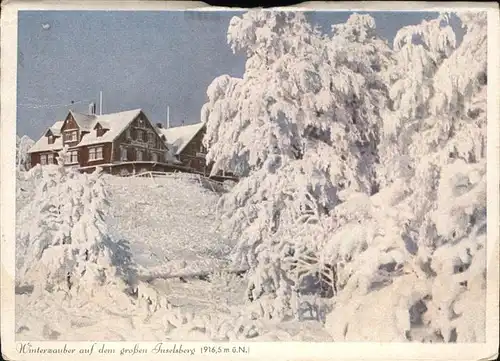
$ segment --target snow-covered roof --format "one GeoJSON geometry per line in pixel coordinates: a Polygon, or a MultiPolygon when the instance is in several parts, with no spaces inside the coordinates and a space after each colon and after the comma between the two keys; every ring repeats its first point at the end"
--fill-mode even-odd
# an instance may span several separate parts
{"type": "Polygon", "coordinates": [[[64,121],[57,121],[54,125],[50,127],[51,132],[56,136],[60,135],[61,134],[61,130],[62,126],[64,123],[64,121]]]}
{"type": "Polygon", "coordinates": [[[95,125],[95,121],[98,116],[96,115],[92,115],[74,112],[75,111],[70,110],[70,113],[73,117],[81,130],[92,130],[93,126],[95,125]]]}
{"type": "Polygon", "coordinates": [[[204,123],[198,123],[190,125],[169,128],[157,128],[159,134],[164,135],[167,143],[170,149],[175,155],[179,155],[204,126],[204,123]]]}
{"type": "MultiPolygon", "coordinates": [[[[136,109],[127,111],[100,115],[88,115],[70,111],[75,120],[80,128],[85,131],[89,131],[75,147],[110,142],[122,133],[126,128],[140,113],[142,109],[136,109]],[[105,128],[109,130],[99,137],[92,130],[98,122],[105,128]]],[[[62,137],[57,136],[61,134],[61,128],[65,121],[57,121],[49,128],[56,137],[53,144],[48,144],[48,139],[44,134],[27,153],[56,150],[62,149],[62,137]]]]}
{"type": "Polygon", "coordinates": [[[117,137],[121,134],[134,119],[138,116],[142,109],[131,110],[122,112],[99,115],[95,115],[93,121],[88,124],[88,130],[92,130],[98,122],[105,128],[110,129],[98,138],[96,132],[91,131],[90,133],[84,135],[81,141],[76,147],[113,141],[117,137]]]}
{"type": "MultiPolygon", "coordinates": [[[[53,144],[49,144],[48,141],[48,137],[46,136],[46,132],[43,134],[28,151],[28,153],[31,153],[45,151],[54,151],[61,150],[63,146],[62,145],[62,137],[60,136],[55,137],[54,142],[53,144]]],[[[60,127],[59,129],[57,134],[60,134],[60,127]]],[[[51,126],[51,128],[48,128],[54,133],[51,126]]]]}

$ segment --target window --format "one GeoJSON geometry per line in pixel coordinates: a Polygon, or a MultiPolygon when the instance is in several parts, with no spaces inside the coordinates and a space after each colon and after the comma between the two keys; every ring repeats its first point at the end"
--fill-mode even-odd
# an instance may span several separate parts
{"type": "Polygon", "coordinates": [[[152,132],[151,135],[150,133],[148,137],[148,141],[150,145],[150,146],[155,147],[156,145],[156,138],[152,132]]]}
{"type": "Polygon", "coordinates": [[[96,136],[99,137],[103,136],[106,132],[107,130],[103,128],[99,127],[101,128],[96,129],[96,136]]]}
{"type": "Polygon", "coordinates": [[[127,153],[127,148],[123,147],[120,150],[120,160],[123,161],[124,161],[128,160],[127,153]]]}
{"type": "Polygon", "coordinates": [[[48,155],[47,153],[47,164],[55,164],[55,158],[53,153],[49,153],[48,155]]]}
{"type": "Polygon", "coordinates": [[[127,128],[126,131],[126,139],[131,139],[131,135],[130,128],[127,128]]]}
{"type": "Polygon", "coordinates": [[[137,150],[136,153],[136,160],[141,161],[143,160],[143,151],[141,150],[137,150]]]}
{"type": "Polygon", "coordinates": [[[158,154],[156,153],[152,153],[152,161],[156,162],[160,161],[158,159],[158,154]]]}
{"type": "Polygon", "coordinates": [[[138,119],[138,122],[137,120],[138,127],[143,128],[144,126],[144,120],[142,119],[138,119]]]}
{"type": "Polygon", "coordinates": [[[54,136],[53,135],[49,135],[48,138],[48,144],[53,144],[55,139],[54,140],[54,136]]]}
{"type": "Polygon", "coordinates": [[[73,151],[68,151],[66,155],[66,160],[67,164],[74,164],[78,163],[78,151],[76,150],[71,150],[73,151]]]}
{"type": "Polygon", "coordinates": [[[46,165],[47,163],[47,156],[46,154],[42,154],[41,156],[40,154],[40,164],[42,165],[46,165]]]}
{"type": "Polygon", "coordinates": [[[137,131],[137,140],[142,141],[144,141],[144,133],[141,131],[137,131]]]}
{"type": "Polygon", "coordinates": [[[77,141],[78,139],[78,131],[74,130],[75,131],[69,131],[65,132],[64,141],[66,142],[70,142],[77,141]]]}
{"type": "Polygon", "coordinates": [[[92,147],[94,148],[89,148],[89,161],[100,160],[104,159],[103,158],[103,147],[92,147]]]}

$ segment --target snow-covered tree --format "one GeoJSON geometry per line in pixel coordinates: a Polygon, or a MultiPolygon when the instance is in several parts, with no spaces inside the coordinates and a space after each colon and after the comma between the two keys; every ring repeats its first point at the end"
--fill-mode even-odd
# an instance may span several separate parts
{"type": "Polygon", "coordinates": [[[401,176],[405,176],[412,171],[409,159],[413,135],[418,133],[428,125],[431,108],[431,101],[435,92],[434,83],[434,76],[442,63],[451,53],[457,44],[455,34],[449,23],[449,14],[442,14],[437,18],[429,21],[425,20],[420,24],[407,26],[399,30],[394,39],[393,46],[396,65],[391,68],[390,83],[390,91],[391,105],[382,115],[384,119],[383,134],[383,143],[379,150],[383,166],[379,170],[382,183],[389,183],[401,176]]]}
{"type": "Polygon", "coordinates": [[[335,308],[326,324],[336,340],[370,340],[371,336],[358,326],[368,318],[381,317],[372,323],[383,326],[376,332],[385,341],[416,340],[420,341],[477,342],[485,339],[486,216],[486,27],[485,14],[458,14],[467,28],[463,41],[454,52],[455,36],[444,15],[418,26],[403,28],[395,39],[395,49],[400,52],[396,69],[403,68],[408,73],[394,83],[391,90],[395,104],[384,116],[385,130],[381,145],[382,152],[386,157],[388,144],[397,147],[390,162],[385,163],[386,174],[393,176],[376,196],[352,198],[335,210],[342,223],[332,222],[330,228],[333,236],[325,245],[326,253],[336,253],[339,247],[347,247],[339,272],[340,289],[335,308]]]}
{"type": "Polygon", "coordinates": [[[235,255],[236,263],[250,266],[249,298],[257,302],[260,316],[282,318],[294,308],[292,299],[298,289],[306,287],[306,277],[320,274],[322,280],[330,283],[336,295],[335,307],[326,324],[336,340],[373,340],[373,332],[365,333],[362,327],[368,318],[380,317],[378,335],[386,341],[418,340],[427,341],[484,340],[486,196],[486,18],[481,14],[458,14],[467,31],[459,47],[449,20],[455,14],[442,14],[436,19],[403,28],[395,37],[392,50],[375,35],[375,24],[370,16],[353,14],[346,23],[334,26],[332,37],[323,36],[310,26],[301,15],[255,11],[231,20],[227,37],[234,50],[246,50],[248,58],[243,79],[220,76],[207,89],[209,101],[202,109],[202,118],[207,124],[206,145],[215,170],[231,168],[243,178],[220,200],[219,211],[224,229],[239,240],[235,255]],[[472,302],[482,315],[474,318],[466,305],[472,302]]]}
{"type": "Polygon", "coordinates": [[[113,257],[117,256],[118,247],[114,243],[108,233],[104,219],[108,206],[106,186],[101,172],[97,170],[89,175],[79,173],[75,170],[65,167],[66,150],[59,152],[58,165],[40,167],[39,172],[34,172],[31,176],[39,176],[36,196],[23,210],[20,218],[21,222],[30,222],[31,226],[19,237],[25,252],[19,278],[21,282],[31,284],[42,289],[71,291],[92,293],[95,287],[118,282],[113,257]]]}
{"type": "Polygon", "coordinates": [[[233,78],[226,75],[216,78],[207,90],[209,101],[202,109],[202,119],[207,125],[207,134],[204,141],[208,149],[207,161],[214,163],[213,172],[223,169],[231,169],[243,178],[222,198],[219,207],[222,225],[227,234],[239,240],[235,255],[235,263],[240,266],[250,266],[252,275],[249,292],[254,300],[266,294],[290,295],[292,290],[284,291],[282,287],[298,286],[296,280],[290,279],[290,269],[297,269],[296,263],[303,258],[315,261],[305,262],[318,264],[318,245],[309,229],[338,204],[340,191],[357,191],[370,194],[377,190],[375,167],[377,161],[376,147],[380,122],[380,108],[385,107],[386,93],[381,73],[390,62],[387,49],[375,35],[373,18],[355,15],[342,27],[334,28],[333,37],[323,36],[307,22],[304,14],[291,12],[251,11],[240,17],[233,17],[228,28],[228,40],[234,51],[241,50],[246,51],[248,58],[243,79],[233,78]],[[351,57],[345,49],[345,44],[357,41],[360,45],[359,56],[351,57]],[[300,228],[305,228],[302,236],[289,234],[300,228]]]}
{"type": "Polygon", "coordinates": [[[19,170],[26,170],[29,162],[29,156],[28,151],[35,143],[32,139],[25,135],[21,136],[23,137],[16,136],[16,168],[19,170]]]}

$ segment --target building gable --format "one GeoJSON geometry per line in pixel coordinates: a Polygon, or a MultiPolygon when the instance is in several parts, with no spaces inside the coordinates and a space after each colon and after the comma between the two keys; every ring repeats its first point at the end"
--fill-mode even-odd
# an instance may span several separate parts
{"type": "Polygon", "coordinates": [[[113,143],[113,156],[115,161],[148,161],[164,163],[169,162],[176,163],[176,160],[169,154],[167,145],[160,137],[155,128],[146,115],[141,111],[125,128],[121,134],[117,137],[113,143]]]}
{"type": "Polygon", "coordinates": [[[102,143],[112,143],[119,137],[140,112],[140,109],[139,109],[116,113],[112,113],[95,116],[92,125],[87,127],[86,132],[78,146],[87,146],[102,143]]]}
{"type": "Polygon", "coordinates": [[[156,132],[155,128],[145,114],[141,111],[123,131],[119,136],[119,139],[128,143],[135,144],[149,143],[153,146],[158,149],[164,150],[168,150],[168,148],[164,142],[160,137],[160,135],[156,132]]]}
{"type": "Polygon", "coordinates": [[[182,148],[183,149],[179,149],[179,153],[180,155],[185,154],[196,155],[199,153],[203,153],[205,152],[203,144],[203,139],[205,134],[206,128],[203,126],[196,131],[192,137],[182,148]]]}
{"type": "Polygon", "coordinates": [[[205,129],[205,123],[198,123],[189,125],[169,128],[158,128],[157,131],[162,135],[163,135],[162,139],[166,139],[166,143],[170,146],[170,148],[175,155],[178,156],[183,153],[185,148],[194,140],[201,131],[205,129]]]}
{"type": "Polygon", "coordinates": [[[77,122],[76,121],[71,112],[69,112],[63,123],[62,127],[61,128],[61,133],[65,131],[66,130],[78,130],[80,129],[77,122]]]}
{"type": "Polygon", "coordinates": [[[62,140],[63,145],[66,145],[70,147],[77,145],[81,139],[82,133],[78,124],[71,111],[70,111],[67,116],[61,128],[62,140]]]}

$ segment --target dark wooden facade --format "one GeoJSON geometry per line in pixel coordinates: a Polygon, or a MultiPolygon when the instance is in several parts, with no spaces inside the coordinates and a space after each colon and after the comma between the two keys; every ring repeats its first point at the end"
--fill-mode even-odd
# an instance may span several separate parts
{"type": "Polygon", "coordinates": [[[32,153],[30,156],[30,167],[32,167],[36,165],[41,163],[40,157],[41,153],[42,152],[35,152],[37,153],[32,153]]]}
{"type": "Polygon", "coordinates": [[[65,120],[61,130],[63,144],[68,145],[70,148],[77,145],[85,134],[85,132],[80,129],[76,121],[71,113],[69,113],[65,120]],[[76,137],[74,141],[71,141],[70,135],[73,135],[76,134],[76,137]]]}
{"type": "MultiPolygon", "coordinates": [[[[183,166],[190,170],[193,173],[203,174],[205,176],[209,176],[212,170],[213,166],[207,163],[206,158],[207,151],[203,144],[203,139],[206,133],[206,128],[204,125],[177,156],[179,161],[181,161],[183,166]]],[[[237,180],[236,176],[229,172],[224,172],[220,171],[215,175],[211,177],[217,180],[222,180],[226,179],[237,180]]]]}
{"type": "Polygon", "coordinates": [[[87,146],[82,146],[77,148],[78,154],[78,163],[81,167],[90,166],[94,166],[111,163],[113,162],[112,153],[112,143],[103,143],[99,144],[95,144],[87,146]],[[90,160],[89,154],[91,150],[98,147],[102,147],[102,158],[90,160]]]}
{"type": "Polygon", "coordinates": [[[153,125],[149,122],[145,116],[141,116],[134,120],[127,129],[118,136],[113,142],[113,157],[115,161],[120,162],[126,161],[141,162],[141,161],[150,162],[167,163],[169,159],[166,159],[167,146],[157,133],[153,125]]]}
{"type": "Polygon", "coordinates": [[[208,175],[211,170],[211,166],[206,163],[206,150],[203,145],[203,139],[206,132],[206,128],[202,127],[198,132],[184,148],[178,155],[178,158],[182,163],[185,167],[190,168],[200,173],[208,175]]]}

